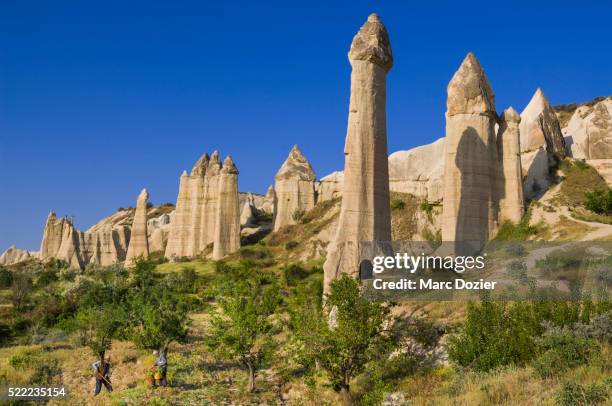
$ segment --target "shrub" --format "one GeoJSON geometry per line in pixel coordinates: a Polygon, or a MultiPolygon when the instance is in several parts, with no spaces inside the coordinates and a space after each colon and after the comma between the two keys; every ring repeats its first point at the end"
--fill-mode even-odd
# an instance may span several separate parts
{"type": "Polygon", "coordinates": [[[305,211],[303,210],[297,209],[292,215],[292,219],[297,223],[302,223],[305,213],[305,211]]]}
{"type": "Polygon", "coordinates": [[[585,192],[585,207],[589,210],[595,213],[605,215],[612,215],[612,188],[608,188],[607,190],[598,190],[589,192],[585,192]]]}
{"type": "Polygon", "coordinates": [[[35,367],[34,372],[30,378],[29,383],[33,385],[48,385],[53,383],[56,376],[60,376],[62,373],[58,360],[41,360],[35,367]]]}
{"type": "Polygon", "coordinates": [[[565,382],[563,385],[557,398],[558,403],[563,406],[571,406],[594,405],[606,401],[609,397],[608,391],[604,385],[592,384],[588,386],[573,382],[565,382]]]}
{"type": "Polygon", "coordinates": [[[393,210],[403,210],[405,207],[405,202],[402,200],[397,198],[393,198],[390,202],[390,208],[393,210]]]}
{"type": "Polygon", "coordinates": [[[544,334],[535,340],[541,354],[533,363],[534,368],[539,376],[543,378],[547,378],[571,368],[581,365],[586,364],[593,355],[599,353],[599,347],[593,340],[576,335],[567,328],[562,328],[549,325],[544,334]]]}
{"type": "Polygon", "coordinates": [[[608,312],[595,316],[588,324],[578,323],[574,326],[574,330],[577,335],[602,341],[612,344],[612,311],[608,311],[608,312]]]}
{"type": "Polygon", "coordinates": [[[285,245],[285,249],[288,250],[292,250],[298,246],[299,244],[298,242],[294,240],[289,240],[285,245]]]}
{"type": "Polygon", "coordinates": [[[13,274],[5,268],[4,267],[0,267],[0,288],[7,288],[11,286],[13,281],[13,274]]]}
{"type": "Polygon", "coordinates": [[[299,281],[304,279],[310,275],[310,272],[301,266],[297,264],[292,264],[282,269],[283,278],[287,286],[296,286],[299,281]]]}

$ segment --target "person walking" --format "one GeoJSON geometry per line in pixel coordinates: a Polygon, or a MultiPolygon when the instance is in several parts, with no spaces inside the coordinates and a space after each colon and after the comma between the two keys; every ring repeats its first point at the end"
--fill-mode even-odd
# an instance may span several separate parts
{"type": "Polygon", "coordinates": [[[110,380],[111,367],[110,360],[110,356],[105,357],[107,358],[102,357],[97,361],[92,364],[92,368],[94,369],[95,373],[96,382],[94,396],[97,396],[100,392],[103,384],[108,392],[112,392],[113,390],[110,380]]]}

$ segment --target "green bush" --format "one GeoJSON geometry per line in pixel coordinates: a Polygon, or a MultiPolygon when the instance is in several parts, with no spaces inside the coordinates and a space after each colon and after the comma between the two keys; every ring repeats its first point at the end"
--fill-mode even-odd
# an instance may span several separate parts
{"type": "Polygon", "coordinates": [[[562,406],[580,406],[593,405],[604,402],[610,397],[607,389],[604,385],[592,384],[588,386],[573,382],[565,382],[557,398],[557,402],[562,406]]]}
{"type": "Polygon", "coordinates": [[[397,198],[393,198],[390,202],[390,208],[393,210],[401,210],[405,208],[405,202],[402,200],[397,198]]]}
{"type": "Polygon", "coordinates": [[[303,220],[306,213],[304,210],[301,210],[297,209],[292,215],[292,219],[297,223],[302,223],[302,219],[303,220]]]}
{"type": "Polygon", "coordinates": [[[589,210],[595,213],[603,215],[612,215],[612,188],[608,188],[607,190],[598,190],[585,193],[585,207],[589,210]]]}
{"type": "Polygon", "coordinates": [[[294,240],[289,240],[285,245],[285,249],[288,250],[292,250],[298,246],[299,244],[298,242],[294,240]]]}
{"type": "Polygon", "coordinates": [[[11,286],[13,281],[13,274],[5,268],[0,266],[0,288],[7,288],[11,286]]]}
{"type": "Polygon", "coordinates": [[[298,282],[306,278],[310,275],[310,272],[301,266],[297,264],[291,264],[282,269],[282,273],[284,281],[287,286],[296,286],[298,282]]]}
{"type": "Polygon", "coordinates": [[[543,335],[535,340],[538,346],[538,349],[541,354],[533,363],[533,367],[538,375],[543,378],[547,378],[563,372],[568,369],[585,364],[590,360],[592,356],[599,353],[599,347],[595,341],[587,338],[576,335],[567,328],[549,326],[543,335]]]}

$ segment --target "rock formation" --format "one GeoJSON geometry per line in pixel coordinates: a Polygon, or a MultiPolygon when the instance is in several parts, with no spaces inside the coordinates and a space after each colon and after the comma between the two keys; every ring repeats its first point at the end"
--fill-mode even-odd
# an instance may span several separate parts
{"type": "Polygon", "coordinates": [[[214,151],[211,157],[206,171],[205,184],[204,203],[202,207],[203,213],[201,219],[202,223],[200,227],[202,235],[200,236],[199,246],[196,246],[191,255],[195,255],[204,250],[212,244],[214,239],[218,200],[219,194],[219,181],[221,166],[220,156],[218,151],[214,151]]]}
{"type": "Polygon", "coordinates": [[[344,173],[341,171],[336,171],[320,179],[316,186],[317,194],[317,202],[321,202],[330,200],[341,197],[344,179],[344,173]]]}
{"type": "Polygon", "coordinates": [[[270,214],[274,214],[275,211],[276,201],[277,200],[275,191],[273,186],[271,185],[270,185],[267,191],[262,204],[261,209],[264,212],[270,214]]]}
{"type": "Polygon", "coordinates": [[[612,97],[598,101],[592,105],[587,104],[577,107],[570,119],[567,125],[562,131],[569,141],[569,149],[573,157],[579,159],[593,160],[606,159],[612,159],[612,97]]]}
{"type": "Polygon", "coordinates": [[[494,191],[496,187],[497,175],[499,169],[495,130],[497,118],[492,90],[481,66],[473,54],[469,53],[450,82],[447,89],[448,93],[446,119],[445,168],[443,194],[442,237],[443,241],[472,243],[479,244],[488,240],[495,227],[496,212],[494,191]]]}
{"type": "Polygon", "coordinates": [[[31,255],[31,253],[26,250],[19,249],[14,245],[13,245],[0,255],[0,265],[10,265],[22,262],[27,260],[36,255],[31,255]]]}
{"type": "Polygon", "coordinates": [[[66,227],[69,220],[65,218],[58,219],[54,212],[50,212],[45,223],[39,256],[42,261],[45,261],[56,257],[58,251],[61,245],[65,227],[66,227]]]}
{"type": "Polygon", "coordinates": [[[275,176],[275,189],[277,201],[274,222],[274,232],[285,226],[297,223],[294,219],[296,213],[305,212],[313,208],[315,204],[315,174],[308,160],[302,153],[296,144],[290,152],[288,157],[275,176]]]}
{"type": "Polygon", "coordinates": [[[331,282],[343,272],[353,276],[359,276],[360,243],[364,241],[391,241],[386,121],[386,77],[393,64],[392,54],[388,34],[385,27],[376,14],[371,14],[354,38],[348,56],[352,67],[350,100],[348,124],[345,147],[345,159],[344,178],[341,209],[335,239],[329,246],[324,267],[324,292],[328,291],[331,282]]]}
{"type": "Polygon", "coordinates": [[[131,266],[138,257],[148,258],[149,254],[149,250],[147,226],[147,204],[149,196],[147,189],[143,189],[139,195],[137,201],[136,209],[131,229],[131,235],[127,253],[126,256],[126,266],[131,266]]]}
{"type": "Polygon", "coordinates": [[[560,160],[564,158],[566,153],[565,141],[560,126],[558,118],[541,89],[538,88],[529,103],[521,114],[520,133],[521,152],[525,152],[534,151],[543,146],[553,156],[560,160]]]}
{"type": "Polygon", "coordinates": [[[179,183],[179,188],[174,216],[170,229],[165,254],[166,258],[177,258],[186,256],[186,249],[185,251],[186,242],[189,236],[189,222],[191,218],[190,214],[192,209],[190,191],[190,178],[186,171],[183,171],[179,183]]]}
{"type": "Polygon", "coordinates": [[[210,157],[206,153],[196,162],[189,175],[185,172],[181,175],[175,213],[170,229],[165,254],[167,258],[192,257],[198,255],[212,243],[214,231],[214,226],[218,193],[218,179],[220,168],[219,155],[216,150],[210,157]]]}
{"type": "Polygon", "coordinates": [[[520,115],[511,107],[504,111],[502,116],[497,138],[498,156],[502,165],[500,180],[499,222],[509,221],[517,223],[521,220],[524,212],[524,203],[522,181],[522,175],[520,155],[520,136],[519,131],[520,115]]]}
{"type": "MultiPolygon", "coordinates": [[[[237,250],[239,246],[240,196],[237,190],[237,170],[231,158],[225,159],[228,166],[224,171],[217,150],[209,157],[206,153],[197,161],[189,176],[185,171],[181,176],[175,214],[169,226],[169,234],[165,252],[165,256],[170,259],[176,259],[182,257],[192,257],[204,254],[212,247],[214,256],[219,258],[237,250]],[[233,220],[234,202],[236,205],[238,228],[235,233],[233,220]],[[221,198],[225,199],[225,207],[218,206],[221,198]],[[219,242],[218,247],[214,249],[214,242],[217,238],[219,242]],[[236,189],[234,197],[232,190],[236,189]]],[[[255,198],[251,196],[254,205],[255,198]]]]}
{"type": "Polygon", "coordinates": [[[442,182],[444,171],[444,161],[442,158],[444,155],[444,138],[440,138],[434,143],[418,147],[405,151],[400,151],[393,153],[389,156],[389,172],[390,190],[395,192],[408,193],[425,199],[431,202],[442,200],[442,182]]]}
{"type": "Polygon", "coordinates": [[[255,206],[254,198],[252,194],[253,193],[249,193],[246,200],[244,202],[240,211],[240,225],[246,226],[254,224],[256,219],[257,209],[255,206]]]}
{"type": "MultiPolygon", "coordinates": [[[[119,210],[115,213],[104,218],[84,232],[74,227],[72,220],[65,218],[58,219],[54,213],[50,213],[45,224],[39,257],[43,262],[53,258],[63,260],[75,267],[83,267],[89,264],[105,266],[124,261],[130,244],[131,228],[134,221],[136,210],[129,208],[119,210]]],[[[149,251],[164,251],[170,223],[174,213],[174,207],[170,205],[163,205],[147,209],[145,217],[147,224],[149,251]],[[152,240],[156,240],[153,245],[152,240]]]]}
{"type": "Polygon", "coordinates": [[[218,177],[218,195],[216,207],[216,212],[214,228],[213,249],[213,259],[218,260],[229,254],[236,252],[240,247],[240,217],[237,179],[238,175],[238,171],[229,155],[223,162],[223,166],[218,177]]]}

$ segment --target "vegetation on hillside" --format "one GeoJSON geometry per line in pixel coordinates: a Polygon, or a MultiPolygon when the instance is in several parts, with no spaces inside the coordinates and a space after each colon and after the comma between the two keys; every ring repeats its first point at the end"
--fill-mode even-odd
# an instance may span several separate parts
{"type": "MultiPolygon", "coordinates": [[[[322,270],[319,264],[285,263],[275,253],[286,248],[259,243],[243,248],[240,253],[224,262],[194,260],[182,262],[138,261],[134,268],[89,266],[86,270],[70,269],[66,263],[32,261],[0,270],[0,383],[67,385],[75,402],[88,403],[91,399],[91,363],[103,352],[112,357],[114,393],[100,395],[107,404],[184,404],[195,403],[276,404],[377,404],[410,400],[415,404],[505,404],[546,403],[579,404],[584,398],[593,404],[606,401],[612,393],[611,381],[605,380],[612,368],[612,309],[609,302],[533,302],[499,303],[486,300],[469,304],[444,304],[443,319],[430,317],[421,304],[372,302],[362,297],[358,282],[346,277],[336,280],[324,301],[322,291],[322,270]],[[152,362],[151,349],[167,347],[169,357],[168,388],[151,389],[144,380],[152,362]]],[[[550,257],[538,265],[543,269],[558,260],[550,257]]],[[[608,271],[593,270],[605,279],[608,271]]]]}

